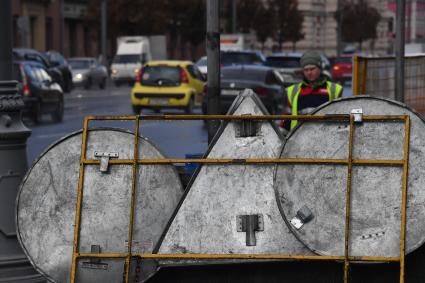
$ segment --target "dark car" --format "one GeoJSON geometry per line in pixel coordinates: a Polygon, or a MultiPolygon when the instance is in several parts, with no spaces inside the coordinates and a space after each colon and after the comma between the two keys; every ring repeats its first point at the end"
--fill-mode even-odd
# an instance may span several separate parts
{"type": "Polygon", "coordinates": [[[33,61],[37,62],[42,65],[51,77],[53,81],[59,84],[62,89],[65,88],[63,76],[61,71],[57,67],[53,66],[49,61],[44,55],[44,54],[36,50],[28,48],[13,48],[13,59],[17,61],[33,61]]]}
{"type": "Polygon", "coordinates": [[[239,65],[264,65],[266,60],[264,56],[261,52],[257,51],[221,51],[220,54],[220,63],[222,66],[239,65]]]}
{"type": "MultiPolygon", "coordinates": [[[[272,68],[264,66],[248,65],[240,65],[238,66],[233,66],[223,67],[221,70],[221,76],[220,111],[222,115],[226,113],[236,97],[242,90],[248,88],[253,90],[261,100],[271,115],[283,112],[283,96],[285,92],[284,88],[287,85],[282,78],[279,73],[272,68]]],[[[207,114],[207,108],[208,94],[205,87],[202,108],[203,113],[207,114]]]]}
{"type": "MultiPolygon", "coordinates": [[[[267,57],[266,61],[266,65],[274,68],[283,76],[288,74],[293,75],[295,80],[294,83],[301,81],[303,77],[303,73],[301,65],[301,58],[303,54],[295,52],[293,53],[276,53],[272,55],[267,57]]],[[[330,81],[332,79],[331,66],[328,58],[323,54],[321,54],[322,68],[323,75],[327,77],[330,81]]]]}
{"type": "Polygon", "coordinates": [[[61,72],[64,83],[64,85],[63,89],[66,93],[71,91],[73,87],[72,78],[72,71],[70,66],[67,61],[59,52],[55,51],[48,51],[44,53],[46,57],[49,61],[52,66],[57,68],[61,72]]]}
{"type": "Polygon", "coordinates": [[[58,122],[63,121],[64,105],[63,92],[61,87],[55,82],[52,79],[42,64],[32,61],[19,61],[13,63],[13,77],[20,83],[19,92],[23,98],[25,106],[25,112],[29,112],[35,123],[41,122],[42,116],[44,114],[50,114],[53,121],[58,122]]]}

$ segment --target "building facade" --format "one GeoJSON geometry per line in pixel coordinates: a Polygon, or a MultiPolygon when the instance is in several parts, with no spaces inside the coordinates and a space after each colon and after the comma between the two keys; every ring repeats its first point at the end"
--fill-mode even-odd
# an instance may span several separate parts
{"type": "Polygon", "coordinates": [[[40,51],[55,50],[61,52],[65,57],[86,56],[97,56],[99,53],[98,29],[99,21],[89,21],[86,16],[88,0],[12,0],[13,24],[13,42],[14,47],[24,47],[36,49],[40,51]]]}
{"type": "MultiPolygon", "coordinates": [[[[335,56],[337,53],[337,21],[335,16],[338,6],[338,0],[298,0],[298,8],[304,15],[303,31],[304,35],[304,39],[296,43],[296,50],[302,52],[311,49],[322,51],[329,56],[335,56]]],[[[381,19],[377,27],[377,38],[374,40],[367,40],[362,45],[362,52],[377,54],[388,54],[391,50],[393,44],[393,40],[390,28],[393,18],[388,8],[388,0],[368,0],[367,4],[372,7],[376,8],[381,16],[381,19]]],[[[283,46],[285,50],[292,50],[293,47],[291,43],[287,43],[283,46]]],[[[343,48],[350,46],[357,48],[356,44],[342,43],[343,48]]],[[[348,2],[355,3],[355,0],[340,0],[342,5],[348,2]]]]}
{"type": "MultiPolygon", "coordinates": [[[[425,43],[425,0],[412,0],[406,1],[405,14],[405,39],[406,43],[425,43]]],[[[388,6],[389,9],[394,22],[395,24],[396,6],[397,8],[396,1],[389,1],[388,6]]],[[[395,31],[395,25],[394,28],[395,31]]]]}

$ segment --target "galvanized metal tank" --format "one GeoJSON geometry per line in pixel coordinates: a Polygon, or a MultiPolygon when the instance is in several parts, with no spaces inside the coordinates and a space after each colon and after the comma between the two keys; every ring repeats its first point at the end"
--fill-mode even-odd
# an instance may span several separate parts
{"type": "MultiPolygon", "coordinates": [[[[282,219],[276,202],[273,187],[274,164],[236,165],[208,164],[200,166],[191,181],[156,251],[160,253],[183,254],[191,253],[200,254],[289,254],[305,255],[312,253],[295,238],[282,219]]],[[[274,123],[269,121],[260,121],[251,124],[234,121],[228,121],[223,123],[211,143],[205,158],[227,158],[234,159],[257,158],[278,158],[282,145],[282,138],[274,123]]],[[[264,115],[268,112],[256,95],[250,90],[245,90],[235,100],[228,114],[243,115],[264,115]]],[[[183,264],[182,260],[173,264],[183,264]]],[[[202,262],[201,259],[193,262],[202,262]]]]}
{"type": "MultiPolygon", "coordinates": [[[[345,206],[348,170],[346,165],[298,165],[278,165],[275,174],[275,184],[276,198],[283,218],[297,238],[314,252],[324,255],[344,255],[345,216],[345,206]],[[299,216],[311,214],[300,229],[296,228],[299,216]]],[[[351,208],[349,255],[356,256],[395,257],[400,256],[400,244],[402,173],[402,166],[356,165],[352,169],[351,208]]],[[[422,117],[403,104],[389,100],[374,97],[358,96],[333,101],[318,108],[313,115],[350,114],[353,109],[362,109],[364,115],[409,115],[411,120],[408,176],[406,253],[410,253],[424,243],[425,239],[425,161],[425,123],[422,117]]],[[[291,132],[280,155],[283,158],[307,158],[348,159],[349,128],[347,123],[333,122],[310,122],[301,124],[291,132]]],[[[354,123],[353,159],[402,160],[404,151],[404,123],[399,121],[354,123]]]]}
{"type": "MultiPolygon", "coordinates": [[[[82,133],[77,132],[62,139],[45,151],[28,172],[20,187],[17,199],[17,217],[16,221],[19,240],[26,254],[36,269],[50,280],[57,282],[69,282],[73,247],[75,217],[82,133]]],[[[85,167],[84,190],[82,205],[80,239],[79,251],[83,253],[99,252],[104,253],[127,253],[127,248],[132,172],[132,165],[109,165],[108,173],[101,172],[98,165],[89,165],[85,167]]],[[[151,253],[183,193],[181,183],[173,165],[140,165],[137,173],[135,214],[132,253],[151,253]]],[[[96,159],[95,152],[117,153],[119,159],[133,159],[134,137],[132,133],[114,129],[89,130],[86,155],[86,159],[96,159]]],[[[80,259],[77,266],[77,282],[121,282],[123,275],[124,259],[105,259],[99,260],[80,259]]],[[[146,139],[140,137],[139,148],[139,158],[159,159],[164,157],[156,147],[146,139]]],[[[150,276],[156,269],[155,263],[142,264],[141,271],[135,259],[132,266],[131,281],[138,281],[150,276]]]]}

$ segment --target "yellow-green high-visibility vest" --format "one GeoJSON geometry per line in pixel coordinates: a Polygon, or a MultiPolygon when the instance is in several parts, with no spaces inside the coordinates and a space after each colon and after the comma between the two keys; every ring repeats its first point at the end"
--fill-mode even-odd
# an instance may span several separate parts
{"type": "MultiPolygon", "coordinates": [[[[287,96],[288,100],[291,104],[292,108],[292,115],[298,115],[298,98],[301,91],[301,88],[303,84],[303,82],[300,83],[292,85],[287,88],[287,96]]],[[[343,88],[341,85],[327,81],[326,83],[326,87],[328,92],[329,97],[329,101],[331,101],[337,98],[339,98],[342,92],[343,88]]],[[[296,120],[292,120],[291,123],[291,127],[289,128],[293,129],[296,125],[298,121],[296,120]]]]}

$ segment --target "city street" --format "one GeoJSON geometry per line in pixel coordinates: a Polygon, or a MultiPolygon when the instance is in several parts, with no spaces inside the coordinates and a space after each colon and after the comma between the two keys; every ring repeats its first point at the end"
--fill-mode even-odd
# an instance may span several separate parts
{"type": "MultiPolygon", "coordinates": [[[[103,90],[93,87],[89,90],[85,90],[81,88],[74,88],[71,93],[65,94],[65,111],[63,123],[53,123],[48,115],[44,116],[41,124],[36,125],[28,117],[24,117],[24,123],[32,130],[32,134],[27,142],[27,149],[28,165],[30,166],[38,157],[46,149],[54,142],[71,133],[82,129],[84,116],[91,115],[132,115],[130,100],[130,87],[126,86],[122,86],[118,88],[110,84],[103,90]]],[[[147,121],[141,123],[140,134],[154,142],[167,157],[184,158],[186,154],[196,154],[203,153],[207,147],[207,131],[202,121],[147,121]]],[[[91,126],[117,127],[133,131],[135,123],[122,121],[118,122],[110,122],[94,122],[91,126]]],[[[171,110],[163,111],[160,113],[176,114],[183,113],[182,110],[171,110]]],[[[154,114],[146,109],[143,113],[150,114],[154,114]]],[[[195,113],[200,114],[200,108],[196,108],[195,113]]]]}
{"type": "MultiPolygon", "coordinates": [[[[29,167],[35,161],[38,156],[54,142],[71,133],[82,129],[84,116],[89,115],[132,115],[129,93],[131,88],[127,86],[122,86],[118,88],[110,84],[103,90],[94,87],[89,90],[85,90],[82,88],[74,88],[71,93],[65,94],[65,111],[63,123],[53,123],[48,115],[43,117],[43,123],[36,125],[28,117],[24,117],[24,123],[32,130],[32,134],[27,142],[27,154],[29,167]]],[[[207,145],[207,131],[202,121],[146,121],[141,123],[141,127],[140,131],[141,135],[148,138],[156,144],[167,157],[185,158],[185,154],[197,154],[205,152],[207,145]]],[[[133,131],[133,123],[122,121],[120,122],[95,122],[92,126],[118,127],[133,131]]],[[[184,112],[177,110],[164,110],[160,113],[178,114],[184,112]]],[[[343,97],[352,95],[351,89],[345,86],[343,97]]],[[[194,113],[201,114],[200,108],[196,108],[194,113]]],[[[148,114],[154,113],[146,109],[143,113],[148,114]]]]}

